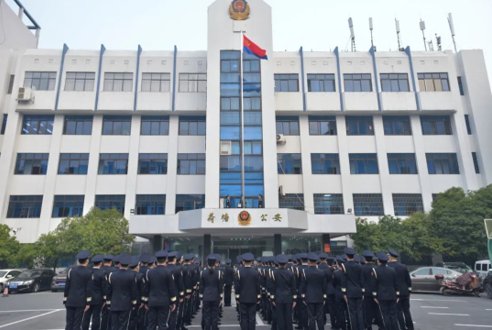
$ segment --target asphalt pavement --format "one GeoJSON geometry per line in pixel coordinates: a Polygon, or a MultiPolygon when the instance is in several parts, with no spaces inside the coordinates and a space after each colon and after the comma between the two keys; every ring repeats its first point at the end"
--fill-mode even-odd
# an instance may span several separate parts
{"type": "MultiPolygon", "coordinates": [[[[435,294],[414,294],[411,298],[411,310],[416,329],[420,330],[463,329],[492,329],[492,301],[485,297],[455,296],[443,296],[435,294]]],[[[24,329],[35,330],[61,330],[65,328],[65,311],[62,301],[62,293],[41,292],[37,293],[30,293],[12,294],[8,297],[0,298],[0,330],[24,329]]],[[[227,307],[222,320],[221,330],[235,330],[239,329],[234,307],[227,307]]],[[[201,313],[195,317],[193,325],[187,328],[191,329],[200,329],[201,313]]],[[[257,329],[268,329],[271,327],[264,324],[257,315],[257,329]]],[[[330,329],[329,325],[324,328],[330,329]]]]}

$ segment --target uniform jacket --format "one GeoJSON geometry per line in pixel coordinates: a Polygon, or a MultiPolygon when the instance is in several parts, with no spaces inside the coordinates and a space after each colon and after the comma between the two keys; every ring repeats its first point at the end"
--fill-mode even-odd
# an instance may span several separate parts
{"type": "Polygon", "coordinates": [[[225,285],[232,285],[234,281],[234,271],[232,267],[230,266],[226,266],[224,270],[224,281],[225,285]]]}
{"type": "Polygon", "coordinates": [[[407,266],[398,262],[389,262],[387,267],[390,267],[394,269],[396,273],[398,285],[400,293],[400,296],[409,296],[409,295],[412,291],[412,283],[407,266]]]}
{"type": "Polygon", "coordinates": [[[301,290],[302,298],[308,303],[323,303],[326,296],[327,286],[326,273],[314,266],[309,266],[303,270],[301,277],[301,290]]]}
{"type": "Polygon", "coordinates": [[[107,305],[111,307],[111,311],[129,311],[137,305],[138,294],[137,287],[137,280],[133,272],[127,269],[120,269],[109,274],[108,281],[109,287],[107,299],[107,305]]]}
{"type": "Polygon", "coordinates": [[[235,290],[236,294],[236,299],[241,303],[256,303],[261,298],[260,285],[260,276],[259,272],[256,268],[244,266],[244,267],[238,269],[237,276],[237,281],[235,290]]]}
{"type": "Polygon", "coordinates": [[[286,303],[291,304],[297,300],[297,283],[296,278],[294,273],[290,271],[286,268],[280,268],[273,271],[272,278],[273,282],[272,299],[278,304],[286,303]]]}
{"type": "Polygon", "coordinates": [[[93,269],[92,270],[92,276],[91,287],[92,299],[90,305],[102,305],[105,299],[104,296],[105,296],[106,280],[104,272],[102,269],[95,268],[93,269]]]}
{"type": "Polygon", "coordinates": [[[69,270],[67,275],[67,279],[64,292],[64,304],[68,307],[76,307],[81,308],[89,305],[92,299],[92,294],[91,289],[92,283],[92,270],[91,270],[84,266],[79,266],[69,270]]]}
{"type": "Polygon", "coordinates": [[[348,261],[342,264],[342,267],[344,274],[342,278],[342,293],[349,298],[361,298],[365,290],[364,287],[364,279],[362,270],[362,266],[358,264],[353,261],[348,261]]]}
{"type": "Polygon", "coordinates": [[[368,264],[363,265],[362,268],[363,275],[364,279],[364,286],[365,290],[364,292],[364,296],[372,296],[373,275],[373,268],[376,265],[367,263],[368,264]]]}
{"type": "Polygon", "coordinates": [[[335,291],[335,298],[338,299],[343,299],[342,286],[342,279],[344,275],[342,271],[338,270],[336,270],[333,274],[333,284],[335,291]]]}
{"type": "Polygon", "coordinates": [[[217,302],[222,300],[223,294],[223,271],[216,269],[212,270],[208,268],[201,272],[200,281],[200,298],[204,301],[213,302],[217,302]]]}
{"type": "Polygon", "coordinates": [[[372,292],[373,296],[380,300],[396,300],[399,295],[399,290],[396,273],[394,269],[389,267],[386,265],[381,265],[373,268],[373,274],[374,278],[372,292]]]}
{"type": "Polygon", "coordinates": [[[146,281],[145,280],[145,276],[139,272],[133,272],[134,275],[136,279],[137,285],[137,305],[139,305],[144,302],[145,288],[146,281]]]}
{"type": "Polygon", "coordinates": [[[171,272],[174,278],[174,279],[176,290],[180,298],[183,298],[185,291],[183,279],[182,268],[183,267],[177,264],[169,264],[167,267],[171,272]]]}
{"type": "Polygon", "coordinates": [[[144,296],[144,301],[150,307],[167,307],[171,304],[175,304],[177,299],[177,294],[176,287],[172,273],[166,266],[159,266],[148,270],[146,274],[146,293],[144,296]]]}

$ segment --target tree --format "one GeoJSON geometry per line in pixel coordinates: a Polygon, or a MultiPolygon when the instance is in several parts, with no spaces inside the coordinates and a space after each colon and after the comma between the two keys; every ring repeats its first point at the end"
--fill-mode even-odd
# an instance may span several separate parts
{"type": "Polygon", "coordinates": [[[4,224],[0,224],[0,261],[11,265],[16,263],[16,256],[20,248],[20,244],[15,236],[10,236],[10,228],[4,224]]]}

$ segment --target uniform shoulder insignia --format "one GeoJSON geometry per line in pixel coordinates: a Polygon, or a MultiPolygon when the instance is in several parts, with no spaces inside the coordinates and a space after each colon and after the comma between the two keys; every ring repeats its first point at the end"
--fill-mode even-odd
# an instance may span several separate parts
{"type": "Polygon", "coordinates": [[[344,273],[346,273],[346,269],[344,264],[342,262],[342,266],[344,273]]]}
{"type": "Polygon", "coordinates": [[[67,276],[69,280],[70,278],[70,276],[72,269],[69,270],[67,276]]]}
{"type": "Polygon", "coordinates": [[[149,268],[146,272],[146,277],[148,282],[149,280],[148,276],[149,272],[149,268]]]}
{"type": "Polygon", "coordinates": [[[108,281],[111,285],[111,279],[112,273],[110,273],[108,279],[108,281]]]}
{"type": "Polygon", "coordinates": [[[303,269],[302,272],[304,277],[306,278],[305,269],[303,269]]]}
{"type": "Polygon", "coordinates": [[[378,276],[377,278],[377,273],[375,269],[376,268],[372,268],[374,275],[377,280],[378,276]]]}
{"type": "Polygon", "coordinates": [[[94,274],[92,274],[91,278],[92,276],[92,280],[94,280],[94,274]]]}

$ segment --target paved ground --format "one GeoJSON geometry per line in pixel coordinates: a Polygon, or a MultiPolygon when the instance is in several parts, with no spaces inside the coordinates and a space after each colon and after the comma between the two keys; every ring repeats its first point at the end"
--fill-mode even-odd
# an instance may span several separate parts
{"type": "MultiPolygon", "coordinates": [[[[411,297],[412,313],[416,328],[420,330],[469,329],[492,328],[492,301],[484,297],[476,297],[454,296],[446,297],[438,295],[430,295],[416,294],[411,297]]],[[[0,329],[5,330],[21,329],[38,330],[53,330],[64,329],[64,320],[65,314],[62,302],[62,293],[41,292],[32,294],[13,294],[6,298],[0,298],[0,329]]],[[[239,328],[234,308],[226,308],[222,322],[221,330],[235,330],[239,328]]],[[[268,325],[263,324],[257,316],[258,329],[268,329],[268,325]]],[[[201,318],[199,314],[194,323],[198,324],[201,318]]],[[[199,325],[193,325],[190,329],[200,329],[199,325]]],[[[327,325],[325,329],[331,329],[327,325]]]]}

